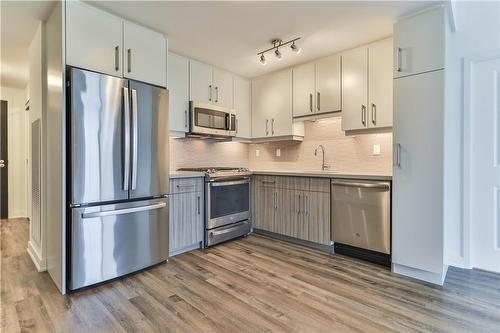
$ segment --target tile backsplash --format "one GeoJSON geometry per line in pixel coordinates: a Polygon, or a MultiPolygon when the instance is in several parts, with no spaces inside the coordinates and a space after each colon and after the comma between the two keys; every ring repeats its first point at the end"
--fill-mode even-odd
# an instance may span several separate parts
{"type": "Polygon", "coordinates": [[[321,170],[322,157],[320,150],[315,157],[314,150],[321,143],[325,148],[325,161],[330,167],[329,171],[392,174],[392,133],[388,132],[383,133],[346,136],[341,129],[341,118],[331,118],[311,122],[305,122],[305,136],[303,142],[280,142],[256,144],[248,144],[236,142],[218,142],[210,140],[190,139],[171,139],[170,154],[171,158],[170,165],[172,171],[182,167],[224,166],[247,167],[256,170],[285,170],[308,171],[321,170]],[[380,145],[380,155],[373,155],[374,145],[380,145]],[[276,156],[276,149],[280,149],[280,157],[276,156]],[[255,156],[258,149],[259,157],[255,156]]]}

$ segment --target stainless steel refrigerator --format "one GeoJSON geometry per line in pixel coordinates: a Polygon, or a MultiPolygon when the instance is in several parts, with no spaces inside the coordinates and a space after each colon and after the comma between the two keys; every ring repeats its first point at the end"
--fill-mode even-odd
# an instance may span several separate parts
{"type": "Polygon", "coordinates": [[[68,154],[68,177],[67,181],[68,215],[68,283],[69,289],[74,290],[125,275],[165,261],[168,256],[168,195],[169,190],[168,93],[166,89],[134,81],[74,68],[68,68],[67,106],[68,126],[67,140],[68,154]]]}

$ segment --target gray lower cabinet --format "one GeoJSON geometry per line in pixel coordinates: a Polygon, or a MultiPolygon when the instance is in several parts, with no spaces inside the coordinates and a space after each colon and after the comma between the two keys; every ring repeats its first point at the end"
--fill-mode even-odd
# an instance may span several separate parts
{"type": "Polygon", "coordinates": [[[170,205],[169,216],[169,256],[173,256],[193,249],[202,247],[204,226],[204,193],[199,190],[203,188],[203,178],[183,178],[181,179],[171,179],[171,186],[170,205]]]}
{"type": "Polygon", "coordinates": [[[255,176],[253,184],[253,204],[254,228],[320,244],[330,245],[330,204],[329,179],[322,179],[303,177],[259,176],[255,176]]]}

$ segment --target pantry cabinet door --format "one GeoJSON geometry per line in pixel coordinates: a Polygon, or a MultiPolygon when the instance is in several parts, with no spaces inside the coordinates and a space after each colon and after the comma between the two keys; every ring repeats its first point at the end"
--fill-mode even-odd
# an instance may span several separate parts
{"type": "Polygon", "coordinates": [[[349,130],[357,130],[367,128],[368,124],[368,53],[368,47],[361,47],[343,53],[342,58],[342,128],[344,131],[349,130]]]}
{"type": "Polygon", "coordinates": [[[368,117],[368,123],[370,128],[392,127],[393,119],[393,81],[391,71],[393,65],[392,60],[392,48],[393,42],[391,38],[374,43],[369,46],[369,94],[368,117]]]}
{"type": "Polygon", "coordinates": [[[190,96],[190,100],[198,102],[213,103],[215,97],[215,93],[214,88],[212,82],[212,67],[210,66],[194,60],[190,60],[189,66],[190,66],[189,74],[190,96]]]}
{"type": "Polygon", "coordinates": [[[124,33],[123,37],[124,45],[124,77],[135,80],[163,87],[166,87],[167,75],[167,42],[164,36],[159,33],[133,23],[126,21],[124,23],[124,33]]]}
{"type": "Polygon", "coordinates": [[[341,55],[333,55],[317,61],[315,71],[316,81],[315,112],[320,113],[341,111],[341,55]]]}
{"type": "Polygon", "coordinates": [[[293,117],[297,117],[311,115],[314,113],[315,109],[315,66],[313,62],[299,66],[292,69],[293,81],[293,117]]]}
{"type": "Polygon", "coordinates": [[[122,58],[122,21],[121,19],[84,3],[77,1],[66,1],[66,63],[69,65],[98,72],[121,77],[123,73],[122,58]]]}
{"type": "Polygon", "coordinates": [[[233,75],[229,72],[214,68],[213,71],[213,101],[216,105],[228,108],[233,108],[233,75]]]}
{"type": "Polygon", "coordinates": [[[252,138],[251,127],[252,123],[251,104],[251,81],[240,77],[234,76],[234,102],[233,107],[235,111],[236,115],[236,136],[240,138],[252,138]]]}
{"type": "Polygon", "coordinates": [[[168,52],[168,72],[169,106],[169,125],[171,131],[186,132],[190,129],[188,128],[189,92],[189,60],[186,58],[176,54],[168,52]]]}

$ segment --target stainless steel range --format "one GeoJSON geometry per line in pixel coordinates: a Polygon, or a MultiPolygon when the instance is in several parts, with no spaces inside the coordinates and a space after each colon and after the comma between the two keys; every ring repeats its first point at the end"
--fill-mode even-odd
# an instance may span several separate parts
{"type": "Polygon", "coordinates": [[[250,195],[250,190],[251,172],[246,168],[224,168],[208,167],[206,168],[182,168],[178,171],[193,171],[205,173],[205,246],[207,247],[241,236],[247,235],[251,230],[250,195]]]}

